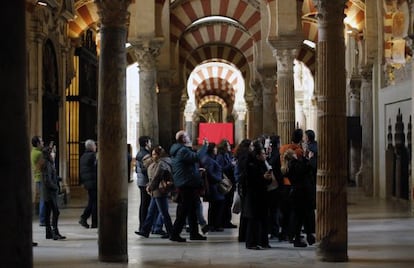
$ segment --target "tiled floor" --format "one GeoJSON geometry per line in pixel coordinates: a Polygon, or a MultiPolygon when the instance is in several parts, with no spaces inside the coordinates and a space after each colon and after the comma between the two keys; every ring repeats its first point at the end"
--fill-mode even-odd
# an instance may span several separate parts
{"type": "MultiPolygon", "coordinates": [[[[237,243],[237,229],[227,230],[222,233],[208,234],[208,241],[199,242],[175,243],[155,237],[145,238],[137,237],[134,233],[138,224],[137,214],[139,197],[135,182],[129,184],[128,246],[129,264],[103,263],[98,261],[97,229],[85,229],[77,223],[84,201],[84,191],[72,191],[72,196],[68,208],[61,209],[60,232],[68,237],[65,241],[45,240],[43,227],[39,227],[37,221],[33,223],[34,241],[38,242],[40,246],[34,248],[34,267],[180,267],[276,267],[280,268],[289,267],[371,267],[375,268],[414,267],[414,220],[410,215],[406,205],[366,198],[354,188],[349,190],[348,206],[349,214],[349,233],[348,250],[349,262],[343,263],[331,263],[321,262],[316,259],[315,246],[299,249],[286,242],[271,241],[272,249],[259,251],[246,250],[243,243],[237,243]]],[[[171,207],[170,211],[174,219],[175,207],[171,207]]],[[[237,215],[233,222],[238,223],[237,215]]]]}

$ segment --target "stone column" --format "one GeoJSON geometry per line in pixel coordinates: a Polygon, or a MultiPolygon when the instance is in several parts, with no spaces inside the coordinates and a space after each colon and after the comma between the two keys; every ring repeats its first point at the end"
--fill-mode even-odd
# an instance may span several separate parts
{"type": "Polygon", "coordinates": [[[317,249],[317,256],[323,261],[330,261],[339,262],[348,260],[347,249],[348,245],[347,236],[347,195],[346,191],[347,181],[347,142],[346,123],[346,96],[345,63],[344,26],[343,20],[344,16],[345,0],[314,0],[318,10],[318,34],[319,38],[317,46],[317,83],[316,90],[318,98],[318,129],[319,153],[317,179],[317,238],[320,242],[317,249]]]}
{"type": "MultiPolygon", "coordinates": [[[[361,105],[360,100],[361,76],[354,72],[351,77],[349,87],[350,85],[349,100],[349,116],[352,118],[360,118],[360,111],[361,105]]],[[[350,166],[349,183],[354,186],[356,183],[357,172],[359,171],[361,164],[361,144],[360,139],[355,139],[356,138],[350,140],[350,166]]]]}
{"type": "Polygon", "coordinates": [[[273,47],[277,48],[275,53],[277,61],[277,85],[278,95],[277,97],[278,101],[276,105],[277,109],[278,130],[282,145],[291,142],[292,134],[295,128],[295,106],[294,85],[293,62],[296,50],[294,49],[283,48],[288,45],[273,44],[273,47]]]}
{"type": "Polygon", "coordinates": [[[162,40],[155,38],[145,38],[132,41],[131,42],[135,50],[139,66],[139,78],[140,90],[139,94],[140,104],[140,136],[145,135],[150,136],[154,144],[158,144],[159,140],[158,109],[156,89],[157,76],[156,63],[156,58],[159,54],[159,50],[162,44],[162,40]]]}
{"type": "Polygon", "coordinates": [[[240,110],[238,111],[236,111],[237,117],[236,115],[235,126],[235,139],[234,144],[237,145],[244,139],[246,138],[245,123],[246,111],[240,110]]]}
{"type": "Polygon", "coordinates": [[[246,124],[247,126],[247,130],[246,137],[250,139],[254,136],[253,129],[254,121],[253,102],[253,97],[251,94],[247,94],[245,98],[246,99],[247,115],[247,120],[246,124]]]}
{"type": "Polygon", "coordinates": [[[101,52],[99,60],[98,103],[98,180],[98,203],[99,225],[98,234],[99,260],[107,262],[128,262],[127,239],[127,218],[128,204],[127,177],[126,149],[127,139],[126,124],[126,53],[125,46],[127,34],[127,23],[129,15],[127,10],[130,0],[95,0],[101,22],[101,52]]]}
{"type": "Polygon", "coordinates": [[[2,149],[5,154],[1,159],[2,173],[2,180],[0,209],[4,214],[0,230],[0,258],[2,267],[33,267],[32,240],[32,216],[30,151],[28,131],[27,89],[26,80],[26,48],[25,1],[18,0],[2,3],[2,14],[0,21],[3,26],[10,30],[8,37],[0,43],[2,54],[2,66],[0,74],[2,85],[0,96],[2,103],[0,110],[0,119],[3,125],[0,137],[4,141],[2,149]]]}
{"type": "Polygon", "coordinates": [[[269,135],[277,134],[277,120],[275,100],[276,90],[276,65],[274,68],[270,67],[260,70],[259,71],[262,76],[263,92],[262,90],[263,106],[263,133],[269,135]]]}
{"type": "Polygon", "coordinates": [[[366,65],[361,68],[362,81],[361,86],[361,121],[363,122],[362,127],[362,140],[361,161],[361,165],[357,177],[358,185],[361,185],[368,196],[373,196],[373,104],[372,100],[373,96],[372,79],[372,65],[366,65]]]}
{"type": "MultiPolygon", "coordinates": [[[[167,71],[158,72],[157,76],[159,89],[158,96],[158,111],[159,133],[159,143],[163,148],[167,150],[172,143],[174,142],[172,128],[172,93],[170,87],[171,83],[170,82],[170,73],[167,71]]],[[[173,111],[179,111],[178,110],[173,111]]]]}
{"type": "Polygon", "coordinates": [[[253,129],[252,133],[254,133],[252,137],[249,138],[254,139],[255,139],[261,135],[263,134],[263,106],[262,85],[259,81],[255,81],[251,86],[253,90],[253,117],[251,121],[251,126],[253,129]]]}

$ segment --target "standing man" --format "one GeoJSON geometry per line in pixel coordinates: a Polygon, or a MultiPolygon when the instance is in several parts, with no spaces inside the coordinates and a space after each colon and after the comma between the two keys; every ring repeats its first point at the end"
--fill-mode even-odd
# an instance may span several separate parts
{"type": "Polygon", "coordinates": [[[45,219],[45,207],[43,197],[42,188],[42,174],[41,170],[42,160],[42,150],[44,146],[44,142],[40,136],[33,136],[31,141],[32,145],[31,156],[31,163],[33,179],[36,185],[36,189],[35,196],[39,194],[39,218],[40,226],[46,226],[45,219]]]}
{"type": "Polygon", "coordinates": [[[97,147],[94,140],[88,139],[85,143],[85,150],[84,154],[80,157],[80,181],[88,192],[88,203],[83,213],[80,217],[79,224],[86,228],[98,228],[97,205],[97,164],[96,151],[97,147]],[[87,219],[92,216],[91,226],[87,223],[87,219]]]}
{"type": "Polygon", "coordinates": [[[182,242],[186,242],[186,239],[182,238],[180,234],[185,224],[187,216],[190,229],[190,240],[206,240],[206,237],[199,234],[197,220],[197,209],[200,198],[200,190],[202,187],[202,182],[198,164],[201,158],[206,155],[208,142],[204,139],[203,146],[197,153],[191,149],[191,141],[188,135],[185,131],[181,130],[176,133],[176,143],[171,146],[170,153],[172,160],[172,168],[174,184],[176,187],[179,195],[176,215],[176,219],[173,226],[173,230],[170,239],[171,241],[182,242]]]}

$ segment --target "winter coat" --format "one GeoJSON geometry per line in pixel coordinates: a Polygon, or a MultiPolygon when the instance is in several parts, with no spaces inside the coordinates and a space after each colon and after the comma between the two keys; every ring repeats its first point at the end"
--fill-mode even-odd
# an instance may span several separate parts
{"type": "Polygon", "coordinates": [[[201,160],[202,167],[206,169],[207,176],[209,184],[209,194],[208,199],[211,200],[224,200],[224,195],[218,191],[218,183],[222,180],[223,176],[222,168],[221,167],[219,163],[214,159],[212,155],[208,154],[206,154],[201,160]]]}
{"type": "Polygon", "coordinates": [[[233,184],[235,181],[234,170],[234,166],[232,162],[232,158],[230,154],[231,153],[225,152],[227,153],[220,153],[216,156],[216,160],[222,168],[223,172],[232,182],[233,184]]]}
{"type": "Polygon", "coordinates": [[[244,217],[256,219],[264,219],[267,217],[268,205],[266,201],[267,191],[267,185],[271,183],[271,181],[264,178],[264,175],[267,169],[265,162],[259,160],[252,157],[248,163],[246,170],[247,174],[243,180],[245,180],[243,187],[243,192],[244,196],[243,207],[242,212],[243,210],[244,217]]]}
{"type": "Polygon", "coordinates": [[[88,150],[86,150],[84,154],[81,156],[80,161],[80,181],[84,186],[87,190],[97,189],[97,164],[96,153],[92,151],[88,150]]]}
{"type": "Polygon", "coordinates": [[[143,160],[145,156],[150,154],[150,153],[147,149],[143,148],[142,147],[138,153],[137,152],[136,159],[136,165],[137,181],[137,185],[140,186],[145,186],[147,185],[149,181],[148,177],[147,168],[144,164],[144,162],[143,160]]]}
{"type": "Polygon", "coordinates": [[[159,191],[159,186],[161,181],[172,177],[171,169],[171,159],[168,157],[164,157],[154,162],[149,166],[147,171],[148,171],[149,182],[148,187],[151,193],[152,198],[153,197],[159,197],[166,196],[169,194],[167,193],[163,193],[159,191]]]}
{"type": "Polygon", "coordinates": [[[47,159],[46,159],[41,170],[42,180],[42,188],[43,200],[46,201],[56,200],[59,187],[58,186],[56,171],[55,167],[53,162],[47,159]]]}
{"type": "Polygon", "coordinates": [[[199,160],[206,154],[207,149],[207,145],[204,145],[197,153],[190,148],[180,143],[176,143],[172,145],[170,150],[170,154],[172,161],[173,180],[176,187],[201,188],[202,186],[202,182],[198,164],[199,160]]]}

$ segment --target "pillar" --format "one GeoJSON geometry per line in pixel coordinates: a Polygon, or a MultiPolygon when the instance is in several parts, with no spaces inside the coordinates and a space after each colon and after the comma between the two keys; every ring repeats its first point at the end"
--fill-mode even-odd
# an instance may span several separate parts
{"type": "Polygon", "coordinates": [[[158,72],[157,78],[159,91],[158,94],[158,111],[159,133],[159,144],[167,150],[175,140],[173,139],[172,124],[172,117],[173,111],[177,114],[178,109],[172,111],[172,93],[170,87],[171,86],[170,79],[170,73],[167,71],[158,72]]]}
{"type": "Polygon", "coordinates": [[[254,139],[255,139],[261,135],[263,134],[263,102],[262,89],[262,85],[260,81],[255,81],[251,86],[253,90],[253,117],[251,121],[250,121],[252,125],[251,126],[253,129],[252,133],[254,133],[252,137],[249,138],[254,139]]]}
{"type": "Polygon", "coordinates": [[[319,152],[317,178],[317,238],[320,242],[317,249],[317,255],[320,260],[327,261],[339,262],[348,260],[347,249],[348,245],[347,236],[347,195],[346,191],[347,181],[347,142],[346,123],[346,86],[345,71],[344,14],[346,0],[314,0],[318,13],[318,30],[317,59],[318,64],[317,71],[317,83],[316,90],[318,98],[318,130],[319,152]]]}
{"type": "Polygon", "coordinates": [[[246,138],[245,121],[246,115],[246,111],[244,110],[240,110],[235,112],[236,113],[235,128],[235,137],[234,144],[237,145],[244,139],[246,138]]]}
{"type": "Polygon", "coordinates": [[[278,95],[277,97],[278,101],[276,105],[277,109],[277,115],[278,129],[282,144],[290,143],[293,132],[295,128],[295,106],[294,85],[293,62],[296,50],[288,47],[294,47],[294,45],[285,44],[281,44],[273,44],[273,47],[278,48],[275,50],[275,54],[277,61],[277,89],[278,95]]]}
{"type": "Polygon", "coordinates": [[[269,135],[273,135],[277,134],[278,129],[277,128],[277,120],[275,100],[276,88],[276,66],[272,67],[265,68],[259,71],[262,76],[262,82],[263,88],[262,92],[263,108],[263,129],[262,133],[269,135]]]}
{"type": "MultiPolygon", "coordinates": [[[[350,86],[349,96],[348,101],[349,99],[349,116],[352,118],[358,118],[358,121],[360,121],[360,111],[361,105],[360,100],[361,76],[354,72],[351,77],[349,86],[350,86]]],[[[352,185],[356,185],[357,179],[356,181],[357,174],[360,168],[361,164],[361,142],[359,138],[353,137],[350,141],[350,153],[349,158],[350,156],[349,166],[350,164],[349,171],[349,183],[352,185]]]]}
{"type": "Polygon", "coordinates": [[[126,53],[125,46],[127,34],[127,23],[129,16],[127,9],[130,4],[130,0],[95,0],[101,22],[101,52],[99,60],[98,103],[98,148],[99,152],[98,159],[98,235],[99,260],[107,262],[128,262],[127,247],[127,216],[128,206],[127,175],[127,164],[126,153],[127,135],[126,128],[127,124],[126,111],[126,53]]]}
{"type": "Polygon", "coordinates": [[[0,230],[0,259],[3,267],[33,267],[32,240],[32,216],[30,150],[28,131],[28,119],[26,79],[26,42],[25,7],[26,1],[18,0],[11,2],[3,2],[2,7],[3,14],[0,18],[0,23],[10,31],[7,38],[0,43],[2,54],[2,70],[0,74],[2,85],[0,92],[0,97],[2,101],[0,117],[3,127],[0,136],[4,142],[2,148],[4,153],[1,159],[2,179],[0,210],[4,214],[0,230]]]}
{"type": "Polygon", "coordinates": [[[140,135],[150,136],[154,144],[159,144],[158,108],[156,88],[157,77],[156,62],[156,58],[159,54],[159,50],[162,44],[162,40],[157,38],[143,38],[132,41],[130,41],[135,50],[136,55],[139,67],[139,82],[140,88],[139,90],[140,116],[139,120],[140,124],[140,135]]]}
{"type": "Polygon", "coordinates": [[[357,177],[358,185],[362,186],[366,195],[373,196],[374,191],[373,190],[373,104],[372,69],[372,65],[366,65],[361,68],[362,83],[361,84],[361,107],[362,137],[361,160],[361,165],[357,177]]]}

